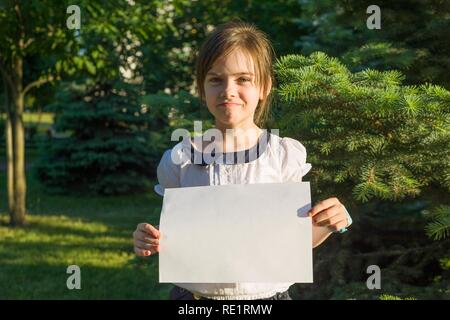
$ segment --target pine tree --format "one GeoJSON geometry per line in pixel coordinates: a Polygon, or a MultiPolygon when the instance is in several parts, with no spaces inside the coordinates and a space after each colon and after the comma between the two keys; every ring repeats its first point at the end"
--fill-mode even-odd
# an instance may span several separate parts
{"type": "Polygon", "coordinates": [[[431,237],[436,240],[441,240],[450,237],[450,206],[445,206],[443,205],[436,208],[435,209],[432,216],[432,222],[429,223],[426,228],[427,234],[431,237]]]}
{"type": "Polygon", "coordinates": [[[318,188],[318,193],[331,194],[336,190],[351,191],[356,200],[366,202],[374,198],[394,200],[417,196],[427,187],[434,187],[446,191],[450,190],[450,133],[449,128],[450,92],[441,87],[430,84],[415,86],[402,86],[403,75],[397,71],[378,71],[368,69],[360,72],[352,73],[336,59],[317,51],[309,56],[293,55],[284,56],[276,64],[276,73],[280,84],[277,94],[280,107],[275,110],[276,124],[283,134],[297,138],[305,144],[309,153],[309,160],[314,166],[310,177],[318,188]]]}
{"type": "Polygon", "coordinates": [[[58,132],[67,134],[65,138],[49,138],[41,153],[43,157],[37,165],[37,176],[51,191],[60,192],[115,194],[127,193],[144,190],[150,187],[149,180],[154,174],[156,164],[156,154],[160,151],[154,143],[150,130],[153,118],[148,110],[141,106],[138,88],[134,85],[120,82],[113,84],[106,83],[100,84],[89,84],[85,82],[81,84],[71,84],[63,92],[59,94],[58,101],[49,108],[56,113],[55,125],[54,129],[58,132]]]}
{"type": "Polygon", "coordinates": [[[401,297],[436,298],[448,296],[445,289],[450,282],[446,268],[450,239],[442,239],[448,235],[448,214],[433,214],[434,220],[427,228],[430,235],[442,240],[430,243],[424,232],[426,221],[422,212],[434,205],[448,205],[448,192],[450,188],[450,136],[449,126],[450,92],[436,85],[402,86],[403,76],[399,71],[379,71],[367,69],[359,72],[352,72],[339,61],[317,51],[309,56],[293,55],[281,57],[274,66],[279,85],[276,94],[272,127],[280,129],[281,135],[296,138],[305,145],[313,168],[306,178],[311,181],[313,201],[335,195],[346,205],[355,221],[349,233],[342,237],[333,237],[314,252],[315,283],[311,285],[297,285],[293,295],[303,299],[331,298],[336,299],[378,299],[379,294],[366,289],[366,266],[377,265],[383,270],[383,293],[391,293],[401,297]]]}
{"type": "Polygon", "coordinates": [[[56,102],[48,108],[56,113],[55,128],[61,138],[49,138],[41,150],[42,157],[36,166],[36,174],[49,191],[89,194],[122,194],[143,191],[151,189],[153,181],[156,177],[156,168],[164,151],[179,141],[171,141],[171,133],[176,128],[192,129],[194,120],[204,120],[204,129],[211,127],[212,122],[206,108],[202,106],[199,99],[183,91],[173,95],[161,93],[141,95],[140,86],[121,82],[113,84],[84,82],[80,84],[69,83],[59,95],[56,102]]]}

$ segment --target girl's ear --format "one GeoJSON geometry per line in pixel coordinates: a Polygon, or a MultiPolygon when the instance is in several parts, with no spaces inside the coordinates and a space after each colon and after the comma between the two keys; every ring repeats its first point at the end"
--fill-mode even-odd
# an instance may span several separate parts
{"type": "Polygon", "coordinates": [[[272,88],[272,80],[273,79],[269,78],[269,81],[266,88],[265,89],[260,91],[260,95],[259,100],[263,100],[266,99],[270,92],[272,88]]]}

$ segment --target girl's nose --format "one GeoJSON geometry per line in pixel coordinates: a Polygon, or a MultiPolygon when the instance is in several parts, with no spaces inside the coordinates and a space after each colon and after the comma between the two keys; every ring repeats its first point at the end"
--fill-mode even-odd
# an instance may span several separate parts
{"type": "Polygon", "coordinates": [[[233,81],[232,81],[229,80],[224,82],[224,86],[221,95],[226,98],[229,97],[235,97],[236,95],[236,87],[233,81]]]}

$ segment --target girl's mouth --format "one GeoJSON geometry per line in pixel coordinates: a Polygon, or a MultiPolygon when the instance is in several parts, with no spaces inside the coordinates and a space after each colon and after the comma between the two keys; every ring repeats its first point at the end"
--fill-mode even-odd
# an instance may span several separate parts
{"type": "Polygon", "coordinates": [[[221,107],[236,107],[241,105],[237,103],[236,103],[222,103],[218,105],[221,107]]]}

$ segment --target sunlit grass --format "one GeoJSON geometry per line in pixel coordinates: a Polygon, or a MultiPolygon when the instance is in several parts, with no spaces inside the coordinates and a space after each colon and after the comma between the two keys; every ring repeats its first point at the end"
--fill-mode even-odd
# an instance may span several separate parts
{"type": "MultiPolygon", "coordinates": [[[[51,126],[54,122],[54,113],[44,112],[40,113],[36,112],[24,112],[23,117],[25,128],[35,128],[37,133],[42,134],[46,134],[47,131],[51,126]]],[[[0,113],[0,121],[7,119],[5,113],[0,113]]],[[[4,136],[2,131],[2,133],[0,133],[0,137],[4,136]]],[[[4,142],[1,140],[0,144],[4,142]]]]}
{"type": "MultiPolygon", "coordinates": [[[[26,112],[23,114],[24,122],[27,123],[37,123],[50,125],[53,124],[54,119],[54,115],[53,113],[45,112],[39,113],[31,112],[26,112]]],[[[1,112],[0,116],[1,120],[6,118],[6,114],[1,112]]]]}
{"type": "MultiPolygon", "coordinates": [[[[6,213],[6,190],[2,187],[0,191],[0,299],[167,299],[171,285],[158,283],[158,257],[138,258],[133,253],[132,233],[137,223],[144,221],[158,223],[161,199],[150,191],[146,194],[115,197],[78,197],[49,195],[44,192],[39,184],[29,176],[29,185],[27,207],[30,213],[27,217],[27,226],[20,228],[12,228],[7,225],[9,218],[6,213]],[[66,273],[67,267],[74,264],[81,268],[81,290],[67,290],[66,282],[70,274],[66,273]]],[[[2,172],[0,176],[3,187],[6,175],[2,172]]]]}

